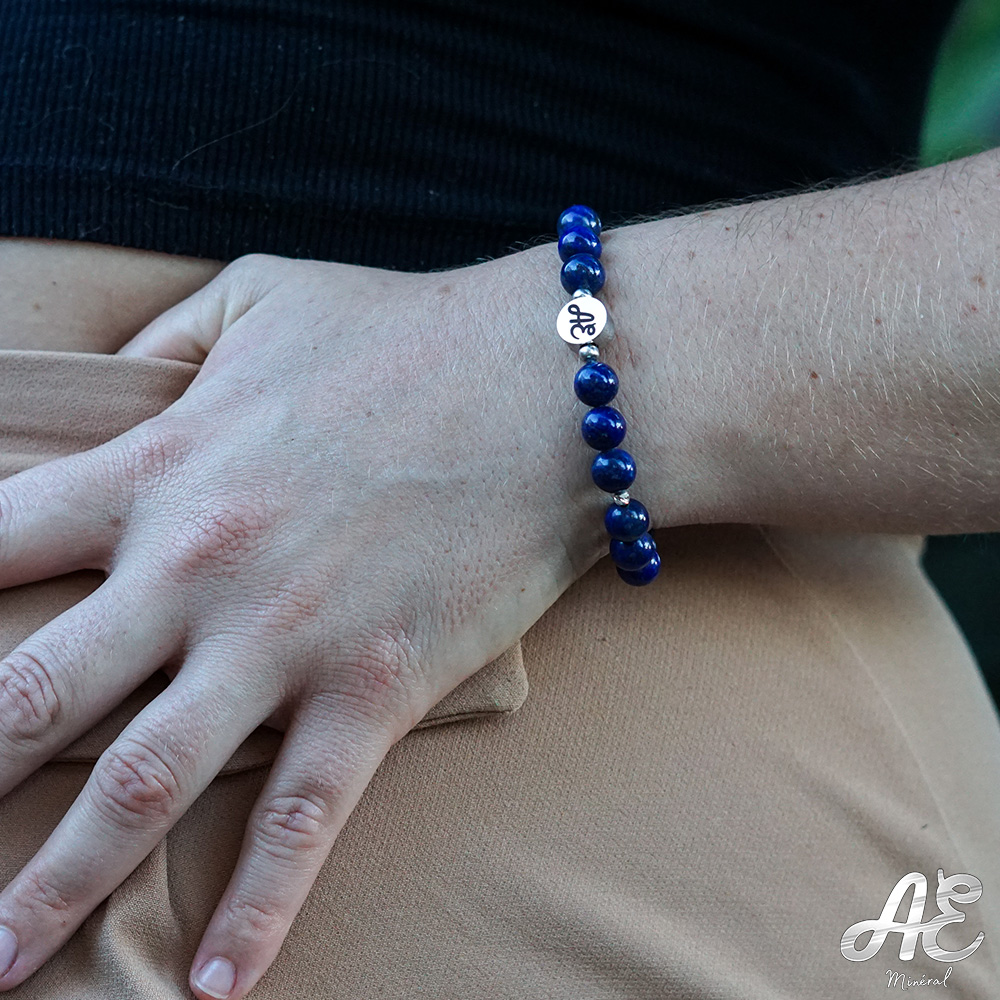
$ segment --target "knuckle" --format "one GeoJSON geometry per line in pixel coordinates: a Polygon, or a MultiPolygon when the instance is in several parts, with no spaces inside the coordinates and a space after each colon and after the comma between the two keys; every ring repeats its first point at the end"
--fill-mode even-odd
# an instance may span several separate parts
{"type": "Polygon", "coordinates": [[[43,663],[42,659],[26,650],[14,650],[0,664],[0,724],[5,742],[20,748],[34,747],[42,743],[63,714],[60,695],[53,679],[54,671],[43,663]]]}
{"type": "Polygon", "coordinates": [[[258,902],[246,897],[231,900],[226,904],[224,919],[228,932],[239,938],[266,938],[283,931],[288,922],[282,913],[274,906],[262,901],[258,902]]]}
{"type": "Polygon", "coordinates": [[[189,458],[194,446],[193,439],[161,418],[152,418],[95,450],[92,458],[100,464],[101,479],[106,482],[116,508],[129,508],[144,501],[155,500],[165,480],[189,458]]]}
{"type": "Polygon", "coordinates": [[[252,273],[261,268],[266,266],[272,257],[266,253],[254,252],[239,256],[229,263],[224,270],[236,275],[248,273],[252,273]]]}
{"type": "Polygon", "coordinates": [[[349,681],[345,695],[359,705],[380,710],[391,707],[394,715],[406,714],[407,706],[412,705],[420,687],[421,675],[418,656],[408,638],[401,630],[377,629],[368,629],[349,656],[349,681]]]}
{"type": "Polygon", "coordinates": [[[224,502],[205,506],[188,514],[184,521],[174,526],[169,551],[165,558],[168,568],[174,576],[185,578],[208,569],[214,574],[228,567],[237,565],[249,555],[258,553],[263,543],[275,530],[275,518],[264,503],[252,503],[231,499],[224,502]]]}
{"type": "Polygon", "coordinates": [[[61,919],[66,919],[65,915],[71,908],[72,902],[67,896],[54,882],[35,870],[28,870],[23,873],[23,880],[18,891],[18,903],[33,912],[47,912],[61,915],[61,919]]]}
{"type": "Polygon", "coordinates": [[[330,809],[318,794],[310,793],[304,794],[276,796],[264,804],[254,820],[254,833],[258,844],[270,854],[287,860],[302,851],[323,847],[330,809]]]}
{"type": "Polygon", "coordinates": [[[188,435],[170,427],[165,422],[148,421],[140,427],[135,429],[128,439],[128,447],[125,453],[126,473],[131,481],[137,484],[145,482],[158,483],[187,459],[192,447],[192,440],[188,435]]]}
{"type": "Polygon", "coordinates": [[[113,745],[107,749],[93,771],[95,803],[98,810],[117,827],[145,826],[152,822],[173,820],[181,803],[182,789],[177,776],[160,753],[135,740],[128,740],[113,745]]]}
{"type": "Polygon", "coordinates": [[[392,700],[399,693],[401,685],[398,664],[390,657],[383,655],[381,651],[364,651],[354,657],[353,664],[357,677],[358,693],[366,699],[375,701],[392,700]]]}
{"type": "Polygon", "coordinates": [[[235,259],[220,272],[219,278],[227,282],[231,293],[231,319],[237,318],[248,310],[254,301],[265,293],[268,286],[285,266],[287,260],[279,256],[262,253],[249,253],[235,259]]]}
{"type": "Polygon", "coordinates": [[[329,603],[332,589],[329,578],[322,572],[305,568],[297,571],[294,575],[283,575],[266,585],[256,619],[262,631],[272,635],[276,633],[296,632],[311,625],[322,624],[322,612],[329,603]]]}

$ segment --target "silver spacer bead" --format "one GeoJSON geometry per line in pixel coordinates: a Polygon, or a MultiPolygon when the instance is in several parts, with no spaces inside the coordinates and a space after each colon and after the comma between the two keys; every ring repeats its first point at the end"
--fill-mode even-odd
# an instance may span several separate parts
{"type": "Polygon", "coordinates": [[[582,363],[586,363],[599,360],[600,352],[596,344],[590,343],[580,347],[578,351],[578,355],[582,363]]]}
{"type": "Polygon", "coordinates": [[[627,489],[618,493],[613,494],[612,497],[616,505],[621,506],[627,506],[630,500],[630,495],[627,489]]]}
{"type": "Polygon", "coordinates": [[[572,294],[572,298],[578,298],[576,297],[586,296],[592,294],[583,288],[577,288],[572,294]]]}

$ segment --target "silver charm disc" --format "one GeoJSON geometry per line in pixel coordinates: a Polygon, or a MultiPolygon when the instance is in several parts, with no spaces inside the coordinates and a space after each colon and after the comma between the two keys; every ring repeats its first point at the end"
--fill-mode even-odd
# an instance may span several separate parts
{"type": "Polygon", "coordinates": [[[606,308],[602,302],[589,294],[575,296],[561,308],[556,320],[556,327],[559,335],[568,345],[579,346],[594,341],[605,328],[608,322],[608,316],[606,308]]]}

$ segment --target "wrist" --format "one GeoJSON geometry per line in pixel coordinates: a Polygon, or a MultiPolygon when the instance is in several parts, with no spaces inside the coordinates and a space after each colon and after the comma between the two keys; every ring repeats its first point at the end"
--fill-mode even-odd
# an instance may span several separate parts
{"type": "MultiPolygon", "coordinates": [[[[624,446],[635,459],[638,474],[629,493],[648,507],[653,528],[728,520],[745,506],[737,468],[733,414],[726,411],[733,393],[719,390],[732,377],[734,341],[707,343],[703,329],[690,314],[695,299],[683,293],[690,263],[687,238],[680,255],[679,230],[693,221],[690,217],[607,230],[602,235],[602,260],[608,279],[597,296],[606,306],[615,326],[614,338],[600,348],[602,359],[618,373],[620,388],[613,405],[622,412],[629,426],[624,446]]],[[[521,253],[535,302],[545,302],[545,309],[536,324],[556,352],[567,354],[560,388],[572,417],[567,431],[579,442],[579,423],[587,408],[573,396],[572,380],[580,360],[555,334],[555,316],[568,298],[559,283],[559,260],[555,242],[521,253]]],[[[583,485],[601,524],[610,498],[595,487],[588,471],[593,452],[581,443],[579,451],[585,472],[583,485]]],[[[607,551],[607,537],[602,537],[602,552],[607,551]]]]}
{"type": "MultiPolygon", "coordinates": [[[[568,521],[575,525],[576,547],[586,567],[607,553],[610,539],[605,524],[605,514],[614,504],[611,493],[597,488],[590,470],[597,453],[581,436],[581,422],[589,407],[574,395],[574,379],[583,364],[578,347],[567,345],[556,332],[556,317],[568,301],[560,280],[561,261],[555,241],[477,267],[483,276],[491,274],[489,287],[517,290],[518,301],[497,311],[506,318],[521,314],[520,324],[515,321],[518,356],[526,361],[525,381],[531,383],[534,402],[545,402],[546,414],[538,414],[539,423],[548,429],[552,471],[565,483],[564,505],[575,513],[568,521]]],[[[639,343],[629,342],[633,332],[618,312],[620,276],[605,254],[607,282],[596,295],[608,308],[619,334],[600,346],[600,360],[612,367],[619,377],[619,391],[610,405],[622,412],[629,426],[622,447],[634,457],[637,475],[627,492],[649,510],[652,529],[684,522],[684,512],[690,511],[689,520],[700,519],[685,485],[666,485],[656,466],[664,436],[657,431],[662,421],[678,422],[656,397],[637,405],[644,391],[637,388],[644,353],[639,343]]],[[[672,456],[676,450],[668,446],[665,450],[672,456]]]]}
{"type": "Polygon", "coordinates": [[[596,487],[589,472],[594,453],[580,437],[580,422],[586,409],[574,395],[573,380],[580,363],[575,353],[555,333],[555,317],[568,298],[559,281],[560,260],[553,243],[462,268],[448,273],[448,284],[464,304],[461,311],[469,318],[461,349],[481,356],[477,377],[483,393],[502,396],[506,424],[493,438],[498,462],[512,461],[527,478],[510,478],[510,501],[524,505],[526,516],[558,538],[562,564],[551,568],[561,591],[607,554],[608,540],[602,519],[610,498],[596,487]]]}

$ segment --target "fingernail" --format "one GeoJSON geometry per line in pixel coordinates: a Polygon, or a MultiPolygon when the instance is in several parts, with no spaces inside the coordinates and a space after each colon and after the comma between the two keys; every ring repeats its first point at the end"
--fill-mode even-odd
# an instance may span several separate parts
{"type": "Polygon", "coordinates": [[[232,962],[225,958],[215,957],[206,963],[195,977],[195,983],[199,989],[219,1000],[226,1000],[234,988],[236,977],[236,971],[232,962]]]}
{"type": "Polygon", "coordinates": [[[18,944],[16,936],[10,929],[5,926],[0,925],[0,977],[4,976],[10,969],[16,960],[18,952],[18,944]]]}

